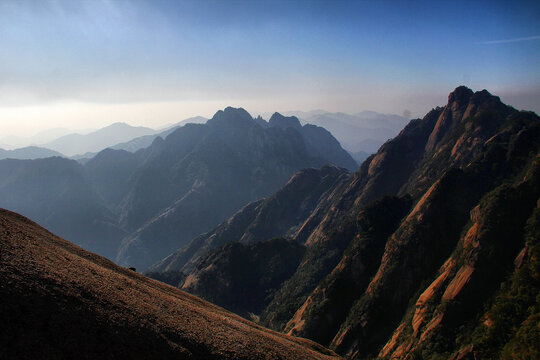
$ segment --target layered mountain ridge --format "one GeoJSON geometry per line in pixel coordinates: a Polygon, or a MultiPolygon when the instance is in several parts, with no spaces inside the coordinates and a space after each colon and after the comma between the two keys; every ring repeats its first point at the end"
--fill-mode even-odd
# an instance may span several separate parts
{"type": "MultiPolygon", "coordinates": [[[[154,263],[148,275],[200,296],[276,331],[313,340],[346,358],[415,359],[537,358],[540,353],[539,253],[540,223],[540,118],[534,113],[516,111],[488,92],[459,87],[448,96],[448,103],[409,123],[394,139],[388,141],[350,175],[350,158],[326,130],[300,123],[297,118],[274,114],[268,122],[251,116],[243,109],[225,108],[206,123],[187,125],[164,138],[156,137],[151,146],[135,153],[108,149],[83,165],[66,159],[56,158],[28,161],[0,160],[0,200],[66,232],[81,229],[88,233],[87,246],[114,254],[121,263],[143,269],[154,263]]],[[[81,347],[79,339],[102,328],[104,345],[92,344],[84,349],[95,351],[120,344],[118,354],[133,354],[125,346],[133,336],[136,352],[211,358],[315,358],[334,355],[308,341],[290,340],[306,348],[289,347],[289,338],[260,328],[176,290],[156,283],[64,242],[24,218],[4,211],[0,216],[3,234],[0,274],[9,286],[0,286],[7,305],[2,314],[9,325],[34,314],[40,321],[32,338],[43,339],[51,311],[67,314],[56,326],[84,336],[72,338],[76,349],[81,347]],[[256,343],[272,343],[261,350],[256,343]],[[202,321],[207,329],[192,326],[202,321]]],[[[6,348],[21,351],[19,336],[10,336],[6,348]]],[[[57,352],[59,342],[53,338],[49,348],[57,352]]]]}
{"type": "Polygon", "coordinates": [[[144,127],[134,127],[124,123],[115,123],[106,127],[85,135],[79,134],[69,134],[44,144],[43,146],[69,156],[99,151],[109,146],[126,141],[140,136],[154,134],[155,130],[144,127]]]}
{"type": "Polygon", "coordinates": [[[45,148],[34,146],[28,146],[26,147],[9,150],[0,149],[0,159],[35,159],[51,157],[63,157],[63,155],[56,151],[45,148]]]}
{"type": "Polygon", "coordinates": [[[283,236],[290,237],[299,230],[306,219],[320,204],[321,200],[325,198],[349,177],[349,173],[345,169],[331,166],[326,166],[319,169],[304,169],[293,176],[284,187],[273,195],[248,205],[243,208],[232,217],[212,231],[197,237],[186,246],[178,251],[172,254],[150,269],[153,272],[181,271],[188,273],[192,270],[199,259],[210,251],[230,242],[238,242],[248,244],[262,241],[270,238],[283,236]]]}
{"type": "MultiPolygon", "coordinates": [[[[324,192],[298,226],[282,228],[267,237],[284,237],[305,246],[305,251],[294,273],[262,302],[264,309],[256,315],[265,326],[316,341],[351,359],[372,357],[387,358],[495,358],[509,356],[531,358],[538,353],[538,333],[530,322],[538,318],[540,308],[536,295],[539,288],[537,251],[540,149],[540,121],[536,114],[513,109],[485,90],[477,92],[459,86],[449,97],[447,106],[435,108],[422,119],[412,120],[397,137],[384,144],[377,153],[367,159],[356,173],[346,177],[324,192]],[[513,313],[508,308],[508,299],[519,299],[513,313]]],[[[214,268],[211,259],[225,259],[232,243],[239,242],[253,225],[253,219],[264,214],[259,203],[252,203],[215,229],[157,265],[156,270],[183,273],[179,286],[203,295],[209,290],[201,270],[214,268]],[[221,237],[226,244],[213,249],[210,255],[197,257],[188,252],[221,237]],[[196,290],[184,279],[197,280],[196,290]]],[[[275,202],[265,212],[280,213],[289,208],[291,204],[275,202]]],[[[280,218],[266,218],[265,227],[279,229],[280,218]]],[[[302,193],[306,197],[318,184],[308,184],[302,193]]],[[[233,310],[245,315],[248,307],[233,310]]],[[[217,266],[227,278],[227,267],[217,266]]],[[[262,303],[248,305],[252,310],[262,303]]],[[[265,240],[263,235],[252,241],[265,240]]],[[[215,298],[217,304],[225,299],[215,298]]]]}
{"type": "Polygon", "coordinates": [[[331,132],[346,150],[353,153],[364,152],[368,154],[376,152],[381,145],[387,140],[396,136],[409,121],[409,119],[397,115],[383,114],[370,111],[364,111],[356,114],[334,113],[321,110],[317,111],[305,112],[298,111],[286,113],[289,115],[295,115],[303,122],[319,126],[324,128],[331,132]]]}
{"type": "MultiPolygon", "coordinates": [[[[357,165],[333,137],[322,128],[270,123],[260,119],[253,119],[245,110],[229,108],[219,111],[205,124],[187,124],[170,132],[165,138],[156,137],[150,146],[132,153],[124,150],[105,149],[84,164],[64,159],[45,159],[38,161],[0,161],[0,206],[25,214],[61,235],[119,262],[142,270],[184,245],[192,238],[211,229],[248,203],[272,194],[296,172],[304,168],[319,167],[331,163],[354,170],[357,165]]],[[[106,131],[112,132],[123,124],[119,124],[106,131]]]]}
{"type": "MultiPolygon", "coordinates": [[[[147,168],[139,172],[141,177],[135,186],[136,191],[128,194],[124,201],[125,215],[123,222],[134,231],[130,236],[124,239],[117,258],[119,262],[145,268],[164,256],[181,247],[196,235],[206,232],[249,202],[269,195],[283,184],[297,171],[306,167],[320,167],[332,160],[339,165],[353,166],[354,162],[335,140],[331,142],[319,141],[312,135],[289,126],[285,127],[272,126],[262,127],[243,109],[228,108],[219,112],[204,125],[189,124],[169,136],[163,141],[156,141],[148,151],[147,168]],[[303,138],[311,139],[322,148],[335,150],[340,156],[322,157],[310,150],[303,138]],[[158,185],[154,182],[156,174],[167,177],[158,185]],[[156,236],[160,239],[160,249],[153,246],[156,236]],[[150,192],[154,195],[150,204],[146,198],[150,192]],[[136,229],[133,224],[145,224],[136,229]]],[[[319,128],[318,132],[325,132],[319,128]]]]}

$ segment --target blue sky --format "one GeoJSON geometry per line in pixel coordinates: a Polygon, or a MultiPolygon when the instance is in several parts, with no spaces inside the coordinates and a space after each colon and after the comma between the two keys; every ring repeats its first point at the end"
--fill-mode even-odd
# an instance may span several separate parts
{"type": "Polygon", "coordinates": [[[104,1],[2,0],[0,7],[0,131],[6,133],[35,132],[47,127],[89,128],[120,121],[156,127],[196,115],[211,116],[215,111],[228,105],[244,107],[254,115],[261,112],[322,109],[352,113],[368,109],[388,113],[400,113],[407,108],[419,118],[435,105],[445,105],[447,94],[462,83],[476,90],[487,89],[515,107],[540,112],[540,2],[472,1],[224,1],[104,1]]]}

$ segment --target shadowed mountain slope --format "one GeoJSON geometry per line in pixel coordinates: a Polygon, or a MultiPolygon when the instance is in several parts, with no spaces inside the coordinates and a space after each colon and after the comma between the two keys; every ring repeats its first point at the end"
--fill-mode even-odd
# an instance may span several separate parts
{"type": "Polygon", "coordinates": [[[56,236],[20,215],[0,209],[0,295],[2,299],[0,310],[0,342],[3,359],[69,359],[73,358],[144,359],[153,358],[174,359],[338,359],[331,352],[310,341],[286,336],[260,327],[205,301],[116,265],[104,258],[81,249],[56,236]]]}
{"type": "Polygon", "coordinates": [[[154,272],[181,271],[187,274],[191,271],[199,259],[209,251],[230,242],[253,243],[276,237],[290,237],[296,232],[311,213],[319,206],[319,202],[349,177],[349,173],[344,169],[331,166],[326,166],[320,169],[304,169],[293,176],[283,188],[273,195],[246,206],[228,220],[209,232],[199,236],[183,248],[172,254],[150,269],[154,272]]]}
{"type": "Polygon", "coordinates": [[[221,248],[211,252],[199,261],[196,267],[185,280],[182,289],[245,317],[251,314],[259,314],[270,301],[272,293],[276,291],[285,280],[289,279],[294,272],[302,258],[305,250],[304,246],[294,241],[282,239],[273,239],[250,244],[244,244],[236,242],[226,244],[221,248]]]}
{"type": "Polygon", "coordinates": [[[18,160],[6,159],[0,161],[0,206],[15,211],[22,213],[65,237],[71,237],[78,245],[110,257],[115,256],[121,238],[127,234],[120,227],[113,214],[104,204],[85,175],[83,167],[75,161],[57,157],[43,159],[29,160],[18,160]]]}
{"type": "Polygon", "coordinates": [[[139,159],[139,167],[130,177],[129,191],[120,204],[122,224],[133,232],[123,240],[116,260],[122,264],[130,264],[143,269],[186,244],[197,235],[207,232],[248,203],[270,195],[285,183],[298,170],[309,167],[320,167],[329,163],[346,163],[352,166],[354,161],[325,130],[320,128],[308,130],[291,126],[274,126],[273,122],[256,121],[243,109],[228,108],[218,112],[205,124],[188,124],[172,133],[164,140],[159,138],[148,148],[135,154],[139,159]],[[324,134],[320,140],[315,134],[324,134]],[[323,156],[325,149],[331,149],[323,156]]]}
{"type": "Polygon", "coordinates": [[[296,129],[301,135],[309,153],[323,159],[328,163],[343,167],[352,171],[357,170],[358,165],[350,155],[344,151],[340,144],[329,131],[319,126],[308,124],[302,126],[297,118],[293,116],[286,117],[278,113],[274,113],[268,123],[270,127],[291,128],[296,129]]]}

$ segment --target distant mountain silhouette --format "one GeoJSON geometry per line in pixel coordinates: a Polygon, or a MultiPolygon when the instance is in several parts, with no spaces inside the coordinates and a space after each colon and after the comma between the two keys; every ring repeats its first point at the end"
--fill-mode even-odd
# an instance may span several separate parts
{"type": "Polygon", "coordinates": [[[282,185],[298,170],[308,167],[319,167],[329,163],[345,164],[355,167],[355,162],[323,128],[275,126],[272,121],[264,124],[256,121],[243,109],[228,108],[218,112],[205,124],[188,124],[176,130],[165,139],[157,138],[152,146],[137,154],[143,165],[130,175],[131,180],[130,191],[121,203],[122,224],[133,231],[122,243],[117,260],[122,264],[133,264],[141,268],[146,268],[166,255],[184,245],[195,236],[208,231],[246,204],[270,194],[282,185]]]}
{"type": "Polygon", "coordinates": [[[0,160],[0,207],[6,208],[23,213],[35,220],[39,221],[50,229],[72,239],[78,244],[92,251],[98,252],[109,257],[114,257],[122,237],[125,233],[118,225],[112,212],[108,210],[86,177],[83,167],[75,161],[57,157],[34,160],[0,160]]]}
{"type": "Polygon", "coordinates": [[[359,152],[350,153],[351,157],[359,164],[361,164],[368,158],[370,154],[364,151],[357,151],[359,152]]]}
{"type": "Polygon", "coordinates": [[[291,128],[297,130],[301,135],[309,153],[321,158],[328,162],[345,168],[354,171],[357,169],[358,165],[349,154],[344,152],[339,142],[334,138],[330,132],[319,126],[308,124],[302,126],[297,117],[286,117],[278,113],[274,113],[269,121],[269,127],[279,127],[284,129],[291,128]]]}
{"type": "MultiPolygon", "coordinates": [[[[57,158],[40,161],[0,161],[0,206],[21,212],[80,245],[120,262],[143,270],[184,245],[193,238],[210,230],[251,201],[258,200],[275,192],[296,172],[303,168],[320,167],[330,163],[355,169],[357,165],[326,130],[313,126],[274,125],[274,120],[282,115],[276,114],[272,122],[253,118],[243,109],[225,108],[205,124],[189,124],[168,130],[155,138],[150,146],[133,152],[107,148],[82,164],[71,160],[57,158]]],[[[118,124],[88,135],[89,138],[108,132],[115,135],[117,128],[130,130],[125,125],[118,124]]]]}
{"type": "Polygon", "coordinates": [[[201,116],[195,116],[193,117],[187,118],[176,123],[168,125],[163,127],[160,131],[163,132],[175,129],[191,123],[196,124],[203,124],[207,122],[208,120],[209,119],[201,116]]]}
{"type": "Polygon", "coordinates": [[[104,258],[84,250],[58,237],[24,217],[2,209],[0,213],[0,295],[2,302],[0,309],[0,342],[2,359],[103,359],[222,359],[339,359],[334,353],[308,340],[291,337],[265,329],[196,297],[143,276],[129,269],[120,267],[104,258]]]}
{"type": "MultiPolygon", "coordinates": [[[[23,147],[34,146],[41,146],[46,143],[50,142],[60,137],[74,133],[75,131],[64,128],[52,128],[45,130],[41,131],[34,135],[26,137],[14,136],[6,136],[0,137],[0,147],[10,149],[14,149],[23,147]]],[[[81,129],[76,132],[80,134],[85,134],[96,130],[92,129],[81,129]]]]}
{"type": "MultiPolygon", "coordinates": [[[[151,145],[157,137],[165,138],[166,137],[180,127],[192,123],[203,123],[207,121],[207,119],[202,117],[193,117],[181,121],[174,125],[167,126],[167,127],[159,132],[149,135],[145,135],[136,137],[127,141],[108,146],[108,148],[116,150],[125,150],[131,152],[135,152],[141,149],[143,149],[151,145]]],[[[85,153],[72,156],[71,158],[84,164],[98,154],[98,152],[87,152],[85,153]]]]}
{"type": "Polygon", "coordinates": [[[12,150],[8,150],[0,149],[0,160],[9,158],[12,159],[37,159],[57,156],[60,157],[64,157],[64,155],[56,151],[44,148],[33,146],[24,147],[12,150]]]}
{"type": "Polygon", "coordinates": [[[407,118],[396,115],[378,113],[370,111],[364,111],[353,115],[342,113],[333,113],[321,110],[310,112],[291,112],[300,118],[302,122],[321,126],[327,130],[340,142],[341,146],[352,153],[356,153],[361,151],[370,154],[376,152],[383,143],[397,135],[401,129],[410,121],[407,118]]]}
{"type": "Polygon", "coordinates": [[[151,145],[155,138],[159,137],[164,138],[174,131],[178,128],[187,124],[194,123],[196,124],[205,123],[208,119],[198,116],[183,120],[173,125],[169,125],[158,133],[150,135],[146,135],[139,137],[133,139],[126,142],[120,143],[109,147],[117,150],[126,150],[132,152],[145,148],[151,145]]]}
{"type": "Polygon", "coordinates": [[[155,133],[156,131],[152,129],[144,127],[134,127],[124,123],[116,123],[85,135],[77,134],[69,134],[47,143],[42,146],[52,149],[68,156],[83,154],[90,152],[97,152],[114,145],[131,140],[134,138],[155,133]]]}
{"type": "MultiPolygon", "coordinates": [[[[152,268],[154,277],[177,274],[178,285],[221,303],[243,315],[261,306],[265,309],[251,316],[270,328],[314,340],[348,358],[447,358],[452,359],[534,357],[538,350],[538,295],[540,284],[538,277],[540,226],[540,119],[536,114],[513,109],[485,90],[474,92],[465,87],[458,87],[449,96],[447,106],[434,108],[422,119],[413,120],[393,139],[387,142],[354,173],[319,196],[315,207],[308,207],[295,226],[282,225],[285,214],[296,208],[293,202],[277,201],[290,183],[265,201],[251,203],[210,232],[199,237],[152,268]],[[226,289],[219,288],[212,294],[210,275],[228,279],[242,262],[234,262],[232,254],[235,242],[245,243],[244,235],[256,242],[265,240],[264,231],[252,238],[253,229],[269,229],[266,239],[282,237],[305,246],[305,252],[293,274],[263,300],[250,299],[256,303],[232,302],[226,289]],[[192,249],[215,249],[212,244],[220,247],[199,257],[192,249]]],[[[306,196],[318,194],[322,178],[299,176],[295,185],[306,196]]],[[[257,269],[249,280],[237,280],[255,283],[265,278],[265,271],[257,269]]],[[[243,246],[243,258],[248,259],[259,251],[253,246],[243,246]]],[[[233,285],[242,289],[243,283],[233,285]]]]}

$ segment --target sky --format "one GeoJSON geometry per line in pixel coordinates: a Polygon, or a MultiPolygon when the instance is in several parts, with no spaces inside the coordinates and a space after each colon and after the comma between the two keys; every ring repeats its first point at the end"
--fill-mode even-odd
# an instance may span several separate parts
{"type": "Polygon", "coordinates": [[[31,135],[47,128],[63,127],[73,129],[99,128],[118,121],[157,128],[197,115],[208,117],[226,106],[243,107],[253,115],[277,111],[321,109],[351,113],[367,110],[399,114],[409,109],[413,117],[421,117],[433,107],[445,105],[449,92],[461,84],[476,90],[486,89],[517,109],[540,111],[540,2],[536,1],[305,1],[205,0],[194,1],[30,0],[0,0],[0,135],[31,135]]]}

